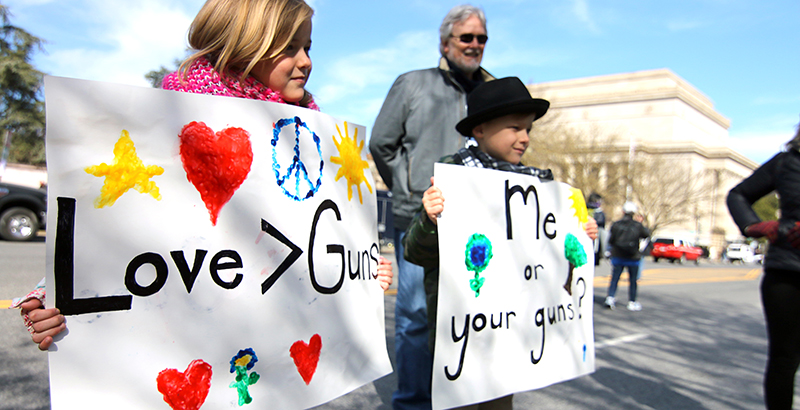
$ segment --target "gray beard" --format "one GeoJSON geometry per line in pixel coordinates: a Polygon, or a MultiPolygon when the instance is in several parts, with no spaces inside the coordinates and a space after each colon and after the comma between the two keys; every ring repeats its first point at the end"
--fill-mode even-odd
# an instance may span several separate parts
{"type": "Polygon", "coordinates": [[[450,51],[446,56],[449,62],[454,65],[468,77],[471,77],[480,67],[479,63],[472,66],[466,66],[456,59],[454,57],[450,51]]]}

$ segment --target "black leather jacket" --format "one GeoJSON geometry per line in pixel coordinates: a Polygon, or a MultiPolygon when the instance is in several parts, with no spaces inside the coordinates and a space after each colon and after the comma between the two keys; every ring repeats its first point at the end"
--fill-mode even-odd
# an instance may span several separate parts
{"type": "Polygon", "coordinates": [[[744,180],[730,191],[727,198],[727,203],[730,213],[743,235],[747,226],[761,221],[752,208],[752,204],[772,191],[776,191],[779,197],[780,205],[779,234],[775,243],[770,244],[764,263],[766,269],[779,269],[800,271],[800,250],[792,247],[787,241],[785,236],[788,231],[800,218],[800,153],[796,149],[778,154],[754,171],[752,175],[744,180]]]}

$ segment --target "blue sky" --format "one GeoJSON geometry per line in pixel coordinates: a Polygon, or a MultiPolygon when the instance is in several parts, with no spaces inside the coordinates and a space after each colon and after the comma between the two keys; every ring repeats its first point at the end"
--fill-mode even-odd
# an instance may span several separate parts
{"type": "MultiPolygon", "coordinates": [[[[800,0],[486,0],[471,2],[486,10],[489,37],[482,65],[496,76],[518,76],[526,83],[551,81],[663,68],[669,68],[710,98],[718,112],[731,120],[730,146],[760,164],[770,158],[793,135],[800,116],[800,0]]],[[[310,0],[315,11],[311,55],[314,67],[307,89],[314,93],[324,112],[371,128],[384,97],[395,78],[404,71],[432,67],[438,63],[438,28],[445,13],[459,1],[429,0],[384,1],[310,0]]],[[[35,65],[46,74],[146,86],[143,74],[184,56],[186,31],[203,0],[4,0],[11,10],[13,23],[46,40],[45,52],[36,56],[35,65]]]]}

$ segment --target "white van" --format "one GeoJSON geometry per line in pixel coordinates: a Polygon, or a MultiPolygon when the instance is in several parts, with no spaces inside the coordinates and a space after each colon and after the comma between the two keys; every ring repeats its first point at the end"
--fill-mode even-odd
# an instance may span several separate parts
{"type": "Polygon", "coordinates": [[[751,263],[755,261],[761,262],[763,255],[756,255],[753,249],[749,245],[741,243],[733,243],[727,246],[725,258],[732,263],[738,261],[744,263],[751,263]]]}

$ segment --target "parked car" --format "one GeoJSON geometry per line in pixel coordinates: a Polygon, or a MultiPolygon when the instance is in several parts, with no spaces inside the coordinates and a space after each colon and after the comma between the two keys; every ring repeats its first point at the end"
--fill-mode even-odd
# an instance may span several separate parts
{"type": "Polygon", "coordinates": [[[678,238],[662,237],[655,237],[652,242],[652,249],[650,253],[655,263],[662,259],[669,259],[671,263],[677,261],[683,263],[688,260],[693,261],[698,264],[703,254],[702,248],[693,245],[686,240],[678,238]]]}
{"type": "Polygon", "coordinates": [[[725,258],[732,263],[737,262],[737,261],[742,263],[761,262],[763,259],[763,255],[754,253],[756,252],[749,245],[741,243],[733,243],[728,245],[725,254],[725,258]]]}
{"type": "Polygon", "coordinates": [[[7,183],[0,182],[0,237],[6,240],[15,241],[26,241],[35,238],[39,229],[44,229],[46,222],[47,194],[45,189],[38,189],[7,183]]]}

